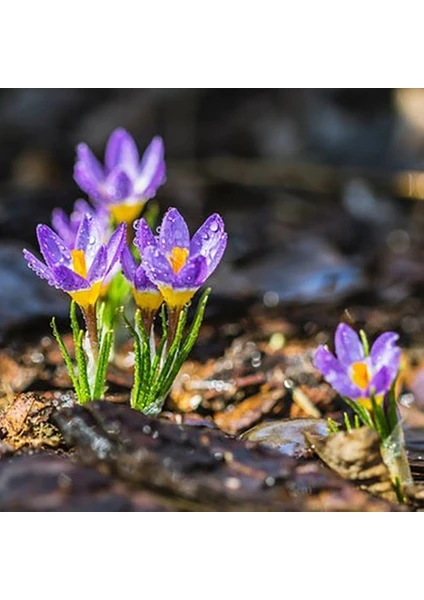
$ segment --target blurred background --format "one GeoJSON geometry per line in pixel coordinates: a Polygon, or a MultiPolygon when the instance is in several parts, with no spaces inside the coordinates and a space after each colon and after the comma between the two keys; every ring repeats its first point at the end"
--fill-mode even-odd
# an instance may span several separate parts
{"type": "Polygon", "coordinates": [[[180,208],[194,231],[208,214],[217,210],[224,217],[230,237],[225,261],[212,280],[215,292],[221,299],[259,301],[264,307],[324,305],[344,307],[352,303],[400,307],[402,328],[407,334],[421,331],[420,316],[424,274],[424,89],[293,89],[289,90],[147,89],[89,90],[79,89],[16,89],[0,91],[0,322],[0,330],[25,315],[49,314],[58,301],[57,295],[30,273],[21,260],[21,246],[34,246],[36,223],[49,222],[52,209],[57,205],[69,209],[81,194],[72,179],[75,145],[85,140],[101,159],[108,136],[118,126],[128,129],[142,151],[156,133],[164,137],[169,180],[156,196],[163,211],[170,205],[180,208]]]}

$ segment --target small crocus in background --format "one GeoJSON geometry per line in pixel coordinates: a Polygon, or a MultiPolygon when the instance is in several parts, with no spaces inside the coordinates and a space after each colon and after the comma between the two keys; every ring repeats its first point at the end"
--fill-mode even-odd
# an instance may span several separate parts
{"type": "MultiPolygon", "coordinates": [[[[322,374],[326,380],[342,397],[356,415],[356,426],[364,425],[375,430],[379,436],[382,456],[391,475],[392,481],[400,499],[404,498],[407,491],[413,482],[406,455],[404,437],[397,402],[395,387],[400,368],[401,350],[396,344],[400,336],[394,332],[385,332],[376,339],[370,348],[366,335],[362,330],[359,335],[348,325],[341,323],[337,328],[335,336],[335,357],[326,346],[318,346],[313,359],[314,365],[322,374]]],[[[345,422],[348,428],[352,427],[349,418],[345,413],[345,422]]]]}
{"type": "Polygon", "coordinates": [[[100,163],[86,143],[79,144],[77,148],[77,159],[74,170],[74,179],[81,189],[87,194],[94,204],[107,209],[116,223],[124,222],[130,225],[140,215],[147,201],[155,196],[158,188],[164,184],[166,179],[166,169],[164,157],[164,147],[162,138],[158,136],[154,137],[140,160],[138,150],[135,142],[131,135],[120,127],[112,133],[107,143],[105,154],[104,165],[100,163]]]}
{"type": "Polygon", "coordinates": [[[335,350],[337,358],[324,346],[320,346],[315,353],[314,364],[337,392],[369,409],[372,405],[372,398],[380,405],[385,395],[391,388],[398,374],[400,363],[400,348],[396,345],[399,335],[393,332],[387,332],[377,337],[369,352],[355,330],[343,323],[338,326],[335,336],[335,350]]]}
{"type": "Polygon", "coordinates": [[[78,398],[82,403],[100,396],[104,393],[105,364],[107,365],[113,337],[113,331],[101,331],[99,336],[97,313],[97,305],[104,281],[119,261],[125,239],[126,228],[125,224],[121,224],[110,237],[107,243],[103,243],[102,236],[95,218],[86,212],[79,225],[74,239],[66,241],[46,225],[38,225],[37,236],[44,263],[25,248],[23,252],[28,266],[51,285],[69,294],[73,301],[71,308],[71,321],[73,330],[77,363],[77,373],[60,337],[53,319],[52,326],[70,372],[78,398]],[[80,306],[86,325],[86,332],[80,329],[76,316],[75,305],[80,306]]]}
{"type": "Polygon", "coordinates": [[[135,381],[131,401],[132,405],[147,414],[155,415],[159,413],[176,376],[191,350],[198,336],[210,290],[206,289],[200,298],[194,318],[186,336],[184,332],[188,314],[188,306],[195,294],[219,264],[225,251],[227,239],[222,218],[216,214],[209,217],[190,240],[189,230],[183,218],[175,208],[170,208],[164,216],[158,236],[154,236],[144,218],[135,223],[136,232],[134,241],[141,258],[141,264],[137,264],[128,248],[123,250],[121,258],[124,273],[131,284],[134,298],[138,308],[134,327],[127,321],[134,338],[135,368],[135,381]],[[155,316],[162,303],[162,335],[156,347],[153,326],[155,316]],[[167,319],[164,309],[166,305],[167,319]]]}

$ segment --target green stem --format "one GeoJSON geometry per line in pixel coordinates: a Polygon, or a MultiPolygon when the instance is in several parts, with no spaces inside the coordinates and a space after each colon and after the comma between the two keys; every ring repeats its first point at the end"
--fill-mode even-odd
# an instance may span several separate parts
{"type": "Polygon", "coordinates": [[[82,309],[83,314],[87,329],[90,345],[95,363],[97,363],[99,351],[99,342],[97,324],[96,305],[90,305],[87,307],[82,309]]]}

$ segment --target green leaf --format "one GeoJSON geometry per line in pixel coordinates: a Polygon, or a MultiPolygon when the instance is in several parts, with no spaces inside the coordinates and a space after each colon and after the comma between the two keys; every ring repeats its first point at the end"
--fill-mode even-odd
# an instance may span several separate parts
{"type": "Polygon", "coordinates": [[[176,361],[171,371],[161,386],[161,391],[160,395],[163,396],[167,395],[183,363],[184,363],[192,349],[198,337],[199,331],[203,320],[204,314],[210,293],[211,293],[211,288],[207,288],[203,293],[199,301],[195,316],[189,331],[179,353],[176,361]]]}
{"type": "Polygon", "coordinates": [[[130,331],[133,339],[134,347],[134,376],[133,387],[131,393],[131,404],[132,408],[137,408],[139,403],[142,390],[141,384],[143,377],[142,349],[139,335],[138,334],[124,313],[122,311],[123,318],[127,327],[130,331]]]}
{"type": "Polygon", "coordinates": [[[363,345],[365,356],[369,356],[370,351],[368,339],[366,334],[364,330],[361,329],[359,332],[360,337],[363,345]]]}
{"type": "Polygon", "coordinates": [[[57,328],[56,321],[53,317],[50,324],[55,338],[58,344],[70,377],[76,394],[79,402],[82,403],[84,402],[81,393],[79,382],[75,372],[73,364],[70,356],[63,341],[57,328]]]}
{"type": "Polygon", "coordinates": [[[339,431],[339,426],[333,419],[329,418],[328,417],[327,422],[328,428],[331,433],[338,433],[339,431]]]}
{"type": "Polygon", "coordinates": [[[343,396],[343,399],[354,412],[356,413],[363,424],[374,429],[375,429],[374,425],[368,410],[364,407],[358,403],[353,401],[348,398],[343,396]]]}
{"type": "Polygon", "coordinates": [[[345,411],[343,414],[344,423],[347,431],[349,432],[352,430],[352,426],[348,415],[345,411]]]}
{"type": "Polygon", "coordinates": [[[92,399],[102,399],[105,393],[107,369],[109,362],[109,358],[113,342],[114,335],[113,330],[108,330],[102,337],[97,365],[92,399]]]}

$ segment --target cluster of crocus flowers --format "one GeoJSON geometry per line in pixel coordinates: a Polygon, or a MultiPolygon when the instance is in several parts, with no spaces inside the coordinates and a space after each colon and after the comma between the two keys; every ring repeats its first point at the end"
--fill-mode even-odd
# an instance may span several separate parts
{"type": "Polygon", "coordinates": [[[124,129],[117,129],[110,137],[106,147],[105,164],[101,165],[85,143],[78,146],[74,177],[91,202],[77,200],[70,216],[58,208],[52,213],[52,228],[43,224],[37,227],[37,236],[43,261],[28,250],[24,250],[24,256],[30,268],[51,285],[67,293],[71,298],[71,322],[75,348],[75,362],[70,356],[53,319],[52,326],[80,402],[103,397],[106,387],[106,373],[118,324],[115,318],[119,307],[126,308],[130,288],[137,308],[133,326],[124,311],[123,317],[134,338],[134,384],[131,396],[131,406],[150,414],[158,413],[177,373],[197,338],[210,290],[206,290],[200,299],[189,332],[185,335],[188,306],[194,295],[216,268],[225,250],[227,238],[221,217],[215,214],[208,218],[191,239],[186,222],[175,208],[168,209],[163,219],[159,234],[155,235],[144,217],[134,222],[165,180],[166,173],[163,142],[160,137],[155,137],[140,160],[135,141],[124,129]],[[163,304],[168,308],[163,313],[160,343],[156,346],[155,316],[163,304]],[[80,329],[75,306],[80,307],[85,320],[86,330],[80,329]],[[135,243],[128,245],[127,237],[135,243]]]}
{"type": "Polygon", "coordinates": [[[315,354],[314,361],[316,368],[320,370],[324,377],[339,394],[361,404],[367,408],[371,407],[372,399],[381,404],[385,395],[391,388],[399,372],[400,360],[400,348],[396,345],[399,335],[393,332],[385,332],[376,339],[369,352],[356,332],[346,324],[342,323],[338,326],[335,336],[335,356],[324,346],[319,346],[315,354]]]}
{"type": "Polygon", "coordinates": [[[158,136],[153,139],[140,159],[136,143],[129,133],[120,128],[114,131],[108,140],[103,166],[98,160],[85,142],[77,146],[77,160],[74,171],[74,179],[82,190],[87,194],[94,204],[107,209],[110,213],[115,222],[131,224],[141,213],[147,201],[155,196],[159,187],[165,183],[166,177],[166,170],[164,158],[164,147],[162,139],[158,136]]]}

